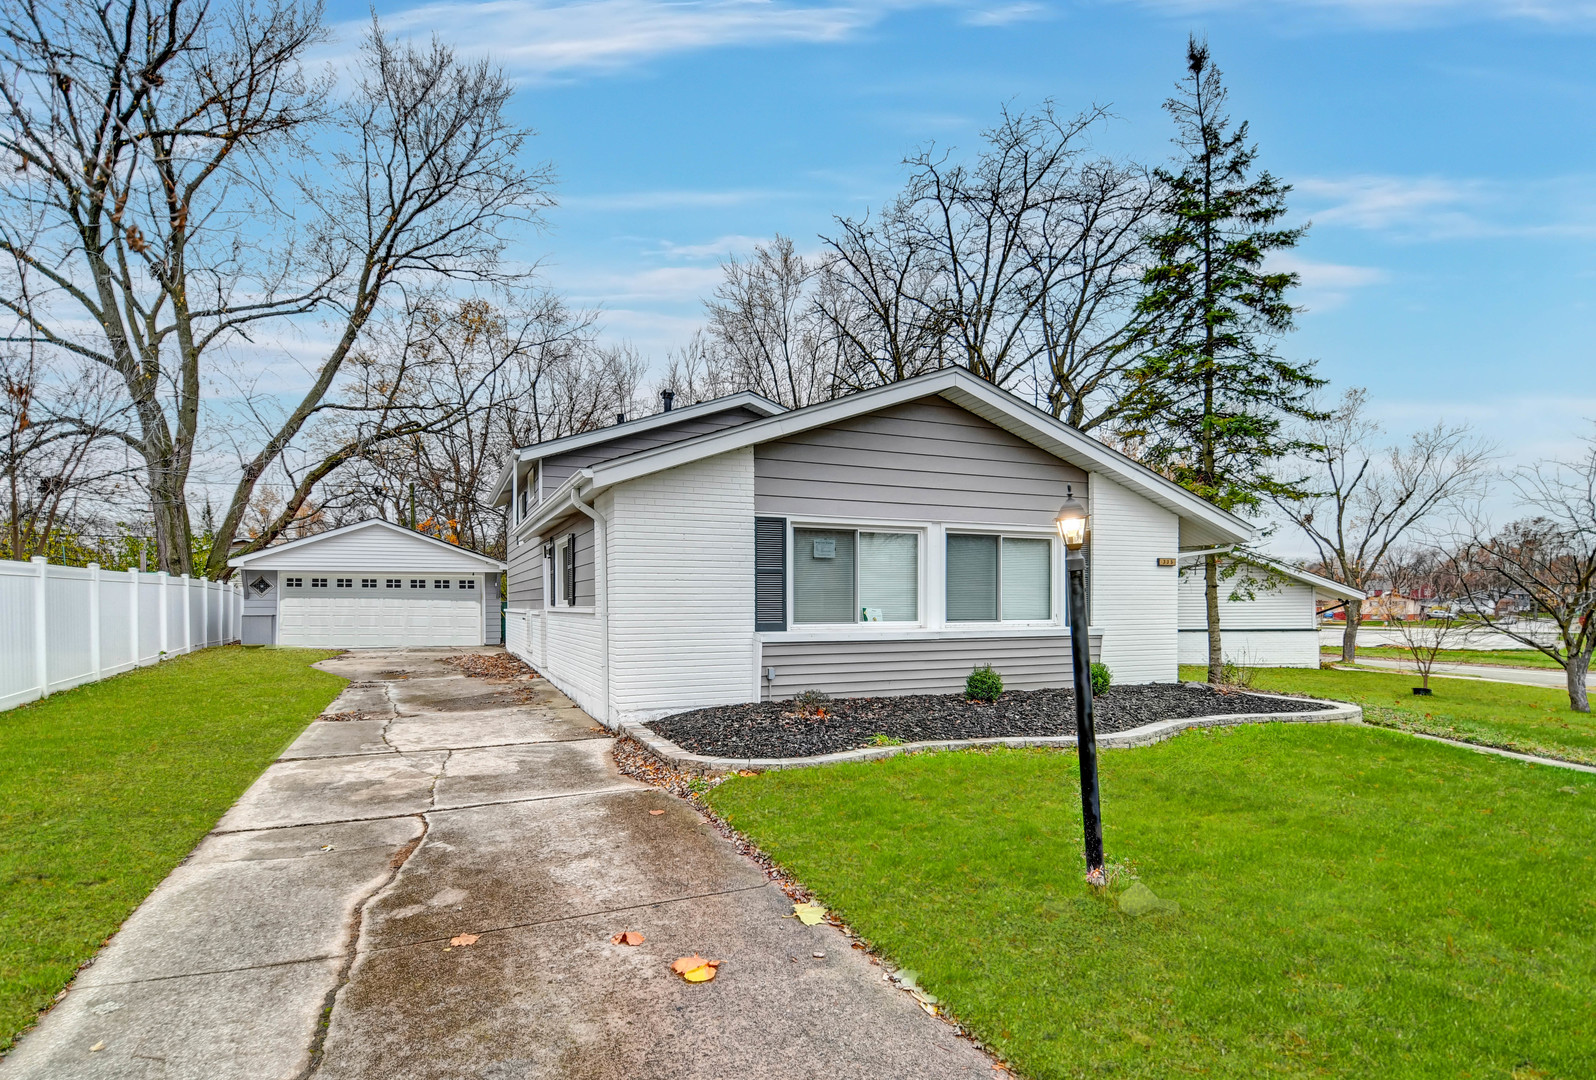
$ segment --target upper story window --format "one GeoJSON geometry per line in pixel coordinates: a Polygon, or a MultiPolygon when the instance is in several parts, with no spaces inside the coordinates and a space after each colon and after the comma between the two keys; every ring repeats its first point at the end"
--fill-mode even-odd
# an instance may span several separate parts
{"type": "Polygon", "coordinates": [[[826,624],[873,622],[913,623],[919,621],[919,537],[913,532],[884,532],[850,529],[819,529],[795,528],[792,535],[793,623],[826,624]]]}
{"type": "Polygon", "coordinates": [[[946,563],[946,618],[951,622],[1046,621],[1052,617],[1052,581],[1053,543],[1051,539],[980,534],[951,533],[947,536],[946,563]]]}

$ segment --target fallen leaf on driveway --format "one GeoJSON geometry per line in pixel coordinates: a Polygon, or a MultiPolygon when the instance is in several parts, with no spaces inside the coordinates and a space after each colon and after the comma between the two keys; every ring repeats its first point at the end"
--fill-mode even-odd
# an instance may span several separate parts
{"type": "Polygon", "coordinates": [[[793,904],[793,914],[805,925],[815,925],[823,921],[827,910],[819,903],[812,901],[806,904],[793,904]]]}
{"type": "Polygon", "coordinates": [[[99,1041],[90,1047],[90,1052],[98,1052],[104,1049],[106,1045],[104,1041],[99,1041]]]}
{"type": "Polygon", "coordinates": [[[652,809],[647,812],[652,816],[658,816],[662,815],[666,812],[661,809],[652,809]]]}
{"type": "Polygon", "coordinates": [[[450,947],[456,947],[469,946],[475,944],[480,938],[481,934],[463,933],[450,939],[450,947]]]}
{"type": "Polygon", "coordinates": [[[643,934],[629,930],[616,933],[611,940],[612,944],[635,946],[643,944],[646,940],[643,934]]]}
{"type": "Polygon", "coordinates": [[[672,963],[671,969],[689,982],[695,983],[711,981],[714,977],[721,961],[711,961],[695,954],[688,957],[682,957],[672,963]]]}

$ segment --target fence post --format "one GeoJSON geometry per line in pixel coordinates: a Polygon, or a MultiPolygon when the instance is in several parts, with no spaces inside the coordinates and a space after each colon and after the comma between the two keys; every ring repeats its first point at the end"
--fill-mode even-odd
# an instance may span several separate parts
{"type": "Polygon", "coordinates": [[[100,617],[101,601],[101,577],[99,564],[91,561],[86,567],[90,571],[89,622],[89,633],[90,655],[94,681],[98,681],[103,677],[100,617]]]}
{"type": "Polygon", "coordinates": [[[41,698],[49,696],[47,623],[46,618],[48,560],[42,556],[35,556],[30,560],[37,568],[34,596],[35,677],[39,682],[41,698]]]}
{"type": "Polygon", "coordinates": [[[129,568],[130,596],[129,612],[130,612],[131,669],[136,669],[140,664],[141,653],[139,608],[140,592],[139,571],[135,568],[129,568]]]}
{"type": "Polygon", "coordinates": [[[158,660],[164,660],[169,652],[169,611],[170,607],[168,586],[171,579],[165,570],[157,571],[159,608],[159,643],[158,660]]]}

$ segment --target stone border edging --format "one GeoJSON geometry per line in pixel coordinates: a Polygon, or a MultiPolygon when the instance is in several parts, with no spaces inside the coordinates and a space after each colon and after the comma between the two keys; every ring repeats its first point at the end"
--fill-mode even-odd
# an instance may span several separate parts
{"type": "MultiPolygon", "coordinates": [[[[691,753],[636,721],[626,721],[612,727],[616,734],[633,738],[666,763],[682,771],[703,775],[745,770],[769,771],[882,759],[904,753],[968,749],[995,746],[1019,748],[1051,747],[1064,748],[1076,746],[1076,736],[1018,736],[912,742],[896,746],[866,747],[813,756],[789,758],[726,758],[691,753]]],[[[1099,736],[1099,748],[1126,748],[1155,744],[1188,729],[1265,722],[1317,722],[1362,723],[1362,709],[1354,705],[1320,699],[1289,698],[1283,695],[1253,695],[1294,701],[1311,700],[1326,706],[1313,712],[1251,713],[1225,714],[1154,722],[1135,729],[1099,736]]]]}

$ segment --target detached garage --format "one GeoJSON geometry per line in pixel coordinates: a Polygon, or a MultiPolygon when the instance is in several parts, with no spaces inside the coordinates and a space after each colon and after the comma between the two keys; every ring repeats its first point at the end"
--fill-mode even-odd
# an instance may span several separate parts
{"type": "Polygon", "coordinates": [[[245,598],[242,631],[244,644],[347,648],[423,646],[470,646],[500,643],[499,578],[505,564],[386,521],[370,520],[237,557],[228,564],[240,573],[245,598]]]}

